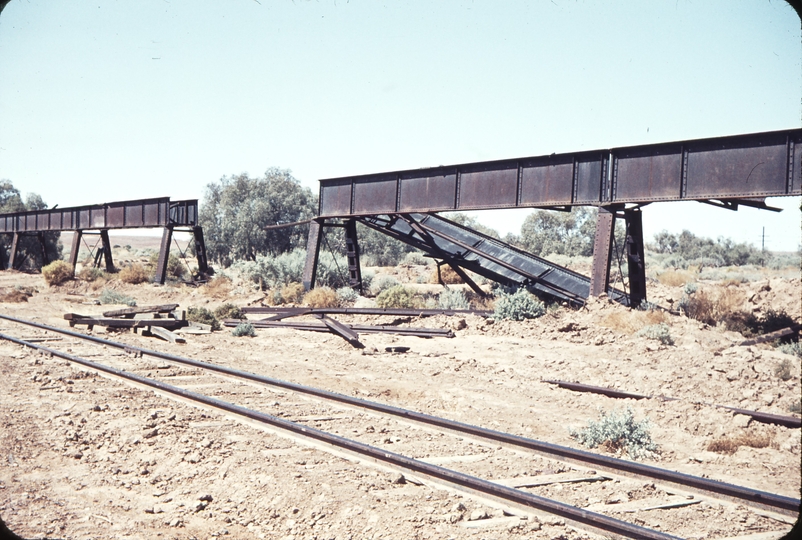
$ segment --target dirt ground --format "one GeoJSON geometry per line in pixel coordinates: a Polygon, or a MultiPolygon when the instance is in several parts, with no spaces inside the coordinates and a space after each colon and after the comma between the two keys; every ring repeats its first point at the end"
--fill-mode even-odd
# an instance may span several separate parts
{"type": "MultiPolygon", "coordinates": [[[[667,346],[633,333],[647,322],[644,314],[598,299],[579,310],[560,308],[526,322],[490,321],[477,317],[438,317],[408,321],[411,326],[453,328],[457,337],[430,339],[374,334],[360,336],[367,349],[356,350],[335,335],[280,329],[258,329],[256,338],[236,338],[228,331],[189,336],[186,345],[172,344],[131,333],[113,334],[114,339],[387,403],[581,449],[568,432],[599,418],[599,412],[631,408],[638,420],[648,416],[659,451],[658,466],[799,498],[800,494],[800,430],[759,423],[708,404],[719,404],[797,417],[800,403],[800,360],[767,344],[738,346],[743,337],[681,316],[664,316],[675,344],[667,346]],[[561,379],[679,400],[621,400],[558,388],[543,379],[561,379]],[[768,440],[765,447],[740,446],[733,454],[708,451],[712,440],[768,440]],[[384,352],[390,347],[410,347],[404,354],[384,352]],[[782,364],[790,371],[787,377],[777,375],[782,364]]],[[[316,449],[75,368],[63,360],[45,357],[4,341],[0,343],[0,422],[0,516],[15,532],[27,538],[438,538],[583,538],[557,519],[497,520],[497,526],[469,527],[473,511],[499,512],[484,502],[411,483],[399,484],[393,474],[316,449]]],[[[0,292],[26,286],[33,294],[25,302],[0,304],[2,313],[67,328],[63,313],[99,314],[109,307],[86,303],[99,294],[96,284],[75,281],[49,289],[39,274],[0,272],[0,292]]],[[[139,305],[168,303],[213,308],[227,301],[243,306],[263,296],[240,286],[224,299],[210,296],[203,287],[131,285],[113,281],[103,285],[135,297],[139,305]]],[[[770,307],[802,320],[800,278],[769,278],[737,285],[747,307],[760,314],[770,307]]],[[[697,539],[753,533],[756,520],[718,526],[716,504],[704,510],[711,526],[699,522],[697,539]]],[[[649,299],[669,307],[679,301],[683,288],[650,283],[649,299]]],[[[681,511],[643,517],[643,523],[671,533],[685,518],[681,511]]],[[[366,417],[355,431],[375,433],[373,442],[402,445],[401,438],[379,436],[377,419],[366,417]]],[[[453,456],[466,453],[464,448],[445,443],[426,450],[430,455],[453,456]]],[[[29,337],[41,334],[0,320],[0,332],[29,337]]],[[[387,317],[337,317],[340,321],[387,325],[387,317]]],[[[66,340],[48,345],[75,348],[76,355],[90,350],[66,340]]],[[[504,473],[514,477],[532,471],[513,469],[504,473]]],[[[275,404],[293,401],[283,394],[275,404]]],[[[580,505],[594,504],[590,496],[580,505]]]]}

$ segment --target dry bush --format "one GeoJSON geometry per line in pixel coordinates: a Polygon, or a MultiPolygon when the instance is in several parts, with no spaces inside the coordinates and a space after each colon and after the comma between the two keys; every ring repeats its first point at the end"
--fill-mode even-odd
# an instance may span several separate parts
{"type": "Polygon", "coordinates": [[[694,280],[694,275],[692,272],[685,270],[667,270],[657,275],[657,280],[661,283],[668,286],[684,286],[685,284],[694,280]]]}
{"type": "Polygon", "coordinates": [[[743,311],[742,307],[745,300],[745,293],[737,287],[731,286],[727,287],[717,287],[698,291],[692,294],[682,303],[682,307],[688,317],[695,319],[710,325],[724,324],[729,330],[742,331],[747,329],[750,324],[750,314],[743,311]]]}
{"type": "Polygon", "coordinates": [[[300,283],[294,282],[286,285],[280,289],[280,303],[300,303],[304,297],[305,291],[304,286],[300,283]]]}
{"type": "Polygon", "coordinates": [[[48,285],[51,286],[59,285],[71,279],[72,279],[74,270],[72,265],[62,260],[57,260],[43,267],[42,272],[43,277],[48,285]]]}
{"type": "Polygon", "coordinates": [[[225,276],[219,276],[204,284],[203,290],[206,295],[215,298],[227,298],[231,292],[233,287],[231,279],[225,276]]]}
{"type": "Polygon", "coordinates": [[[11,291],[5,292],[0,293],[0,302],[5,303],[18,303],[27,302],[29,295],[22,291],[17,289],[12,289],[11,291]]]}
{"type": "MultiPolygon", "coordinates": [[[[449,285],[450,284],[462,284],[463,281],[454,269],[447,265],[442,265],[440,268],[440,276],[442,279],[442,283],[449,285]]],[[[438,278],[438,271],[436,267],[430,276],[430,283],[438,284],[441,282],[438,278]]]]}
{"type": "Polygon", "coordinates": [[[118,275],[119,279],[125,283],[136,284],[147,282],[150,278],[150,274],[144,267],[144,266],[138,263],[135,263],[122,269],[118,275]]]}
{"type": "Polygon", "coordinates": [[[733,437],[726,436],[716,439],[710,442],[706,450],[718,453],[729,454],[735,453],[739,447],[744,446],[755,448],[765,448],[770,445],[772,437],[766,434],[747,433],[743,433],[733,437]]]}
{"type": "Polygon", "coordinates": [[[639,311],[637,310],[616,310],[603,318],[601,322],[602,326],[627,334],[632,334],[640,330],[645,327],[650,326],[669,323],[669,317],[664,311],[660,310],[639,311]]]}
{"type": "Polygon", "coordinates": [[[78,272],[77,277],[78,279],[89,282],[93,282],[107,277],[105,272],[99,268],[92,266],[87,265],[82,268],[80,272],[78,272]]]}
{"type": "Polygon", "coordinates": [[[303,304],[313,308],[320,308],[337,307],[339,304],[339,299],[336,291],[328,287],[319,287],[311,290],[303,296],[303,304]]]}

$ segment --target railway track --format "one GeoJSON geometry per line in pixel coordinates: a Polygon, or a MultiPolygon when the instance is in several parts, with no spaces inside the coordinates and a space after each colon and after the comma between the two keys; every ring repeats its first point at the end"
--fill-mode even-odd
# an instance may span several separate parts
{"type": "Polygon", "coordinates": [[[109,361],[117,366],[103,364],[6,334],[0,334],[0,338],[53,355],[102,373],[235,417],[265,424],[296,438],[305,438],[347,454],[360,456],[424,481],[498,501],[512,508],[557,515],[579,528],[610,536],[633,538],[677,538],[664,532],[652,530],[594,510],[594,505],[583,508],[551,498],[560,485],[567,483],[582,490],[612,480],[640,487],[647,479],[666,493],[676,494],[661,507],[678,506],[692,508],[703,498],[731,502],[748,507],[773,519],[791,523],[798,513],[799,500],[633,462],[560,446],[357,398],[161,352],[141,348],[21,319],[0,315],[5,320],[73,337],[81,341],[118,349],[128,354],[109,361]],[[453,470],[437,464],[438,457],[415,459],[404,453],[390,451],[375,444],[383,442],[404,448],[399,434],[410,433],[407,427],[393,427],[392,422],[421,427],[432,444],[417,444],[413,456],[437,455],[440,436],[457,436],[466,455],[450,461],[456,465],[453,470]],[[478,476],[498,476],[497,466],[523,459],[531,464],[535,454],[543,470],[558,471],[550,478],[484,479],[478,476]],[[374,444],[339,435],[338,431],[351,432],[354,419],[360,420],[365,413],[385,419],[384,433],[374,444]],[[284,404],[284,409],[275,414],[262,413],[271,403],[244,406],[192,391],[193,388],[214,388],[219,395],[239,395],[243,401],[273,401],[276,395],[304,397],[300,402],[284,404]],[[153,371],[142,355],[163,360],[181,368],[179,380],[190,382],[182,387],[136,373],[153,371]],[[250,394],[225,389],[236,380],[269,392],[251,390],[250,394]],[[479,453],[469,440],[480,442],[479,453]],[[228,382],[220,384],[219,375],[225,376],[228,382]],[[330,430],[318,429],[324,422],[330,430]]]}

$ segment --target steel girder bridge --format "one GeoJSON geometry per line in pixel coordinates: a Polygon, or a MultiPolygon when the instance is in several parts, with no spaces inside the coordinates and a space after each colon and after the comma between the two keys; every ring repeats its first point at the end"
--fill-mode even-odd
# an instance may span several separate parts
{"type": "MultiPolygon", "coordinates": [[[[97,268],[104,259],[106,271],[114,271],[111,247],[108,233],[109,229],[164,228],[154,281],[163,284],[165,280],[171,240],[174,231],[192,232],[194,244],[200,274],[209,270],[202,228],[198,224],[198,200],[171,201],[168,197],[163,197],[66,208],[58,208],[34,211],[0,214],[0,235],[11,238],[7,262],[0,257],[0,268],[18,268],[23,263],[18,258],[19,239],[24,235],[33,235],[39,239],[45,264],[49,261],[43,236],[47,232],[73,231],[73,236],[69,261],[74,269],[78,261],[78,254],[83,236],[91,234],[99,235],[101,247],[94,253],[94,263],[97,268]]],[[[0,255],[4,255],[5,246],[0,246],[0,255]]]]}
{"type": "Polygon", "coordinates": [[[332,227],[344,227],[350,284],[360,289],[361,285],[357,222],[411,245],[454,270],[477,293],[484,294],[465,269],[505,285],[529,286],[543,295],[576,304],[603,293],[624,304],[635,307],[646,299],[646,287],[641,209],[649,203],[675,201],[697,201],[736,211],[740,205],[777,211],[765,204],[765,197],[802,195],[802,129],[778,131],[455,165],[320,180],[319,211],[310,228],[303,282],[306,289],[314,288],[322,230],[332,227]],[[587,277],[440,216],[438,212],[510,208],[536,208],[566,211],[575,206],[598,207],[591,276],[587,277]],[[610,282],[616,218],[625,222],[626,240],[620,255],[628,266],[628,281],[618,290],[610,282]]]}

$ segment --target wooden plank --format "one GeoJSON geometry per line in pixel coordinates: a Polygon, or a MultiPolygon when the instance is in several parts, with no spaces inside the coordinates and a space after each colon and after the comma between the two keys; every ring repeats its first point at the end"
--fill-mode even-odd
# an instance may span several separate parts
{"type": "MultiPolygon", "coordinates": [[[[186,343],[186,340],[167,329],[162,327],[156,326],[152,326],[147,329],[147,332],[155,336],[163,339],[172,343],[186,343]]],[[[145,332],[142,333],[145,335],[145,332]]]]}
{"type": "Polygon", "coordinates": [[[642,511],[647,511],[659,509],[667,509],[683,507],[700,503],[703,499],[682,497],[670,497],[669,499],[652,497],[647,499],[635,500],[624,503],[610,504],[601,503],[590,505],[584,509],[596,512],[600,511],[610,513],[634,513],[642,511]]]}
{"type": "Polygon", "coordinates": [[[526,476],[506,479],[494,479],[493,482],[509,487],[516,488],[534,487],[562,483],[573,483],[586,482],[607,481],[611,478],[600,475],[593,475],[573,473],[561,473],[559,474],[543,475],[527,477],[526,476]]]}
{"type": "Polygon", "coordinates": [[[95,326],[94,325],[117,328],[145,328],[149,326],[153,326],[164,327],[172,329],[187,326],[187,321],[179,321],[172,319],[128,319],[83,317],[85,318],[74,318],[70,319],[70,326],[79,325],[95,326]]]}
{"type": "Polygon", "coordinates": [[[783,329],[739,342],[737,345],[744,346],[754,345],[760,343],[772,341],[799,331],[802,326],[798,324],[783,329]]]}
{"type": "Polygon", "coordinates": [[[125,308],[103,312],[103,317],[112,317],[131,316],[136,314],[149,313],[167,313],[171,312],[177,308],[180,304],[166,304],[162,305],[144,306],[125,308]]]}

